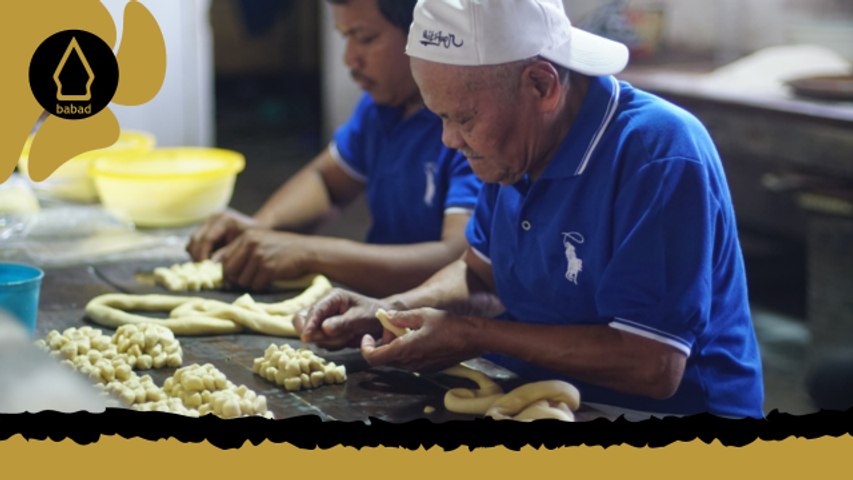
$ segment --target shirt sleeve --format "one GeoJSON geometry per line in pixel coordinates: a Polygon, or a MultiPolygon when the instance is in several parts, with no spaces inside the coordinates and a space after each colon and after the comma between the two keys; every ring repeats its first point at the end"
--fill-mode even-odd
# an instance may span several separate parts
{"type": "Polygon", "coordinates": [[[715,225],[721,222],[721,209],[710,191],[707,171],[700,162],[679,158],[653,162],[644,166],[624,184],[617,198],[614,210],[613,256],[603,273],[596,300],[600,314],[613,319],[611,326],[668,344],[689,355],[698,333],[702,331],[709,316],[712,293],[712,277],[715,225]]]}
{"type": "Polygon", "coordinates": [[[442,154],[450,157],[450,162],[449,166],[450,174],[448,190],[445,203],[445,212],[450,213],[461,211],[469,212],[473,210],[476,204],[482,183],[473,172],[464,156],[457,151],[443,147],[442,154]]]}
{"type": "Polygon", "coordinates": [[[474,212],[466,227],[466,237],[470,246],[476,254],[488,264],[491,265],[490,252],[490,234],[493,217],[494,207],[500,185],[492,184],[483,184],[479,194],[477,203],[474,209],[474,212]]]}
{"type": "Polygon", "coordinates": [[[369,94],[363,94],[349,119],[335,131],[330,149],[332,155],[345,171],[357,180],[363,182],[367,180],[369,171],[367,163],[365,129],[372,111],[373,102],[369,94]]]}

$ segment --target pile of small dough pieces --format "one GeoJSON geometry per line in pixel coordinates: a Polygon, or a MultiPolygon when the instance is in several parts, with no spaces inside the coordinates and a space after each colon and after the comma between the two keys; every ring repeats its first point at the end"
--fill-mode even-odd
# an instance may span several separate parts
{"type": "Polygon", "coordinates": [[[89,301],[85,308],[86,315],[100,325],[113,328],[126,324],[156,323],[169,329],[177,335],[208,335],[237,333],[246,329],[273,336],[298,337],[292,322],[294,313],[310,306],[333,288],[326,276],[318,275],[313,278],[310,286],[297,296],[277,303],[258,303],[247,293],[230,303],[197,297],[152,294],[142,295],[111,293],[98,296],[89,301]],[[157,312],[168,312],[170,317],[164,319],[137,314],[130,311],[157,312]]]}
{"type": "MultiPolygon", "coordinates": [[[[524,384],[512,390],[508,393],[504,393],[502,388],[483,373],[460,364],[444,370],[446,374],[470,379],[479,385],[477,389],[453,388],[447,391],[444,398],[445,408],[449,411],[466,414],[482,415],[499,420],[531,421],[541,419],[555,419],[565,421],[574,421],[574,413],[580,406],[580,394],[576,387],[564,381],[554,380],[541,381],[524,384]]],[[[391,324],[387,311],[379,309],[376,315],[383,327],[399,337],[411,333],[411,329],[403,329],[391,324]]]]}
{"type": "MultiPolygon", "coordinates": [[[[153,276],[156,283],[173,292],[180,292],[210,290],[216,290],[222,288],[224,282],[223,267],[221,263],[207,259],[200,262],[193,262],[177,263],[167,267],[158,267],[154,269],[153,276]]],[[[309,287],[315,275],[309,275],[289,280],[275,280],[272,285],[273,289],[286,290],[303,289],[309,287]]]]}
{"type": "Polygon", "coordinates": [[[154,269],[153,274],[156,283],[173,292],[179,292],[209,290],[213,290],[221,288],[223,284],[223,271],[222,264],[211,260],[204,260],[200,262],[189,262],[174,264],[169,267],[158,267],[154,269]]]}
{"type": "Polygon", "coordinates": [[[282,386],[288,391],[317,388],[325,384],[341,384],[347,380],[345,366],[336,364],[325,359],[304,348],[296,349],[286,344],[279,346],[272,344],[265,350],[263,358],[254,358],[252,371],[256,374],[270,381],[282,386]]]}
{"type": "Polygon", "coordinates": [[[196,364],[177,369],[173,376],[166,379],[163,388],[158,387],[150,375],[139,375],[133,370],[181,366],[182,362],[182,350],[172,331],[155,323],[122,325],[113,336],[104,335],[101,330],[88,326],[68,328],[61,333],[53,329],[43,338],[34,343],[54,356],[65,358],[60,362],[85,374],[106,394],[113,394],[135,410],[168,412],[195,417],[210,413],[226,419],[251,415],[261,415],[271,419],[272,415],[267,409],[265,397],[259,396],[244,386],[237,387],[211,365],[200,366],[196,364]]]}

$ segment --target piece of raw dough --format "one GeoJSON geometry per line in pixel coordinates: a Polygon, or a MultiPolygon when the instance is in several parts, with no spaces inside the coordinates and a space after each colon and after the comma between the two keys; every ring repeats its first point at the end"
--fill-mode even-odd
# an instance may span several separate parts
{"type": "MultiPolygon", "coordinates": [[[[221,263],[207,259],[200,262],[193,262],[177,263],[167,267],[158,267],[153,270],[153,277],[156,283],[173,292],[179,292],[209,290],[217,290],[223,286],[223,267],[221,263]]],[[[276,280],[271,284],[274,290],[301,290],[309,287],[316,275],[311,273],[298,278],[282,280],[276,280]]]]}
{"type": "Polygon", "coordinates": [[[236,333],[246,329],[269,335],[293,337],[298,336],[291,320],[295,313],[313,304],[333,287],[326,277],[317,275],[309,287],[296,297],[279,302],[267,304],[255,302],[249,295],[244,295],[232,303],[194,297],[159,295],[106,294],[93,298],[86,306],[86,315],[100,325],[115,328],[131,323],[140,324],[152,322],[167,328],[177,335],[207,335],[236,333]],[[147,312],[170,312],[170,318],[162,319],[128,312],[128,310],[147,312]]]}
{"type": "Polygon", "coordinates": [[[255,358],[252,369],[254,373],[291,391],[316,388],[325,384],[339,384],[346,382],[346,370],[344,366],[330,362],[307,349],[302,348],[296,349],[287,344],[280,345],[270,344],[265,351],[263,357],[255,358]]]}
{"type": "MultiPolygon", "coordinates": [[[[554,380],[527,383],[504,394],[501,387],[485,375],[462,364],[458,364],[442,371],[449,375],[467,378],[477,383],[478,389],[456,388],[450,389],[445,395],[444,401],[446,410],[453,412],[488,416],[495,419],[508,419],[520,421],[530,421],[540,419],[555,419],[565,421],[574,421],[574,411],[580,407],[580,394],[576,387],[564,381],[554,380]]],[[[392,324],[385,310],[379,309],[375,315],[385,329],[390,331],[398,337],[410,333],[411,329],[403,329],[392,324]]]]}

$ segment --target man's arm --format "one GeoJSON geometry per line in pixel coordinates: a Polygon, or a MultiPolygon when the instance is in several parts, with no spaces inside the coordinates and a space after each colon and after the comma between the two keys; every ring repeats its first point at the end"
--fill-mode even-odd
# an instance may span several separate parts
{"type": "Polygon", "coordinates": [[[499,313],[504,309],[494,293],[494,282],[490,265],[475,254],[471,248],[467,247],[463,256],[434,274],[417,288],[386,298],[385,302],[400,310],[406,310],[422,307],[430,307],[444,309],[459,313],[479,314],[489,316],[499,313]]]}
{"type": "Polygon", "coordinates": [[[460,256],[466,245],[464,230],[470,215],[466,213],[453,213],[445,215],[441,239],[437,241],[403,245],[376,245],[329,237],[312,237],[307,247],[310,251],[305,267],[305,271],[322,273],[339,282],[372,296],[381,297],[412,288],[422,283],[437,271],[460,256]]]}
{"type": "MultiPolygon", "coordinates": [[[[415,370],[432,369],[437,365],[446,366],[448,359],[469,358],[487,353],[498,353],[514,357],[591,383],[627,393],[665,399],[675,392],[682,379],[687,356],[677,349],[659,342],[603,325],[545,325],[496,320],[477,313],[467,315],[449,314],[428,308],[397,312],[392,318],[394,325],[416,329],[411,338],[376,347],[369,342],[365,357],[372,364],[391,364],[415,370]]],[[[448,266],[417,289],[390,297],[386,301],[401,310],[422,307],[436,307],[456,311],[454,307],[462,304],[477,305],[477,298],[494,293],[494,284],[490,266],[469,248],[464,258],[448,266]]]]}
{"type": "Polygon", "coordinates": [[[335,208],[348,204],[363,188],[362,184],[350,176],[335,162],[328,147],[280,187],[252,217],[247,216],[230,209],[212,216],[193,233],[187,246],[187,251],[195,261],[211,258],[217,250],[220,256],[224,253],[221,249],[232,243],[245,232],[254,229],[275,229],[299,231],[308,231],[319,225],[335,208]]]}
{"type": "Polygon", "coordinates": [[[329,215],[332,210],[349,204],[364,188],[364,184],[348,175],[334,159],[329,148],[326,148],[307,165],[285,182],[264,204],[252,217],[267,228],[301,232],[310,231],[329,215]]]}
{"type": "Polygon", "coordinates": [[[661,399],[670,397],[678,389],[686,364],[686,355],[673,347],[657,341],[602,325],[550,326],[503,321],[487,320],[490,324],[477,339],[478,349],[483,352],[499,352],[595,384],[626,393],[661,399]]]}

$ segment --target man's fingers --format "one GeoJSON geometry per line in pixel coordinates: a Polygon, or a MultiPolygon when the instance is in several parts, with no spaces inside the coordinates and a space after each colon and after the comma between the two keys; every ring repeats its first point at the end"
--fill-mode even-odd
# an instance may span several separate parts
{"type": "Polygon", "coordinates": [[[247,288],[252,289],[254,285],[254,281],[258,272],[261,268],[261,260],[255,255],[247,255],[247,261],[243,262],[243,265],[237,278],[237,284],[247,288]]]}
{"type": "Polygon", "coordinates": [[[370,366],[376,365],[375,361],[377,356],[376,350],[377,350],[375,341],[373,337],[367,334],[362,337],[360,348],[362,355],[370,366]]]}
{"type": "Polygon", "coordinates": [[[298,314],[303,325],[303,331],[302,335],[303,341],[310,341],[314,339],[325,337],[322,326],[330,317],[340,314],[345,309],[342,305],[342,299],[339,291],[334,290],[309,307],[298,314]]]}
{"type": "Polygon", "coordinates": [[[248,256],[249,254],[248,249],[244,247],[238,238],[237,243],[229,245],[229,251],[223,262],[223,278],[231,284],[240,285],[239,280],[248,256]]]}
{"type": "Polygon", "coordinates": [[[372,366],[376,366],[390,364],[398,359],[398,346],[401,341],[394,338],[388,339],[389,343],[384,343],[377,345],[376,341],[371,335],[367,334],[362,337],[360,347],[362,355],[368,364],[372,366]]]}

